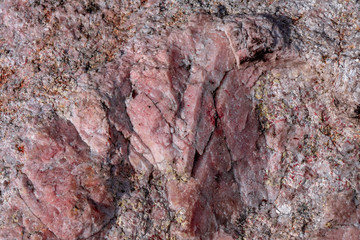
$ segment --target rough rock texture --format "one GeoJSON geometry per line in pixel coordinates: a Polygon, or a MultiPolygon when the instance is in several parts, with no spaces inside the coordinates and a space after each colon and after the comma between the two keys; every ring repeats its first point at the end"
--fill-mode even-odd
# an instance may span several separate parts
{"type": "Polygon", "coordinates": [[[74,1],[70,0],[52,1],[15,1],[3,0],[0,4],[0,239],[272,239],[359,239],[360,144],[360,85],[359,81],[360,27],[358,2],[337,0],[327,1],[157,1],[74,1]]]}

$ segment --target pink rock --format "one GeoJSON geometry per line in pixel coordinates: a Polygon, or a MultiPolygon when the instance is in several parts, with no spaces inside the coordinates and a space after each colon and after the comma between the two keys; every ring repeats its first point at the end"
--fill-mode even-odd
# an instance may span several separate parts
{"type": "Polygon", "coordinates": [[[105,239],[183,239],[187,240],[242,239],[359,239],[360,209],[359,140],[360,96],[359,77],[359,36],[358,1],[262,1],[198,0],[176,1],[143,0],[133,1],[95,0],[77,1],[1,0],[0,8],[0,239],[94,240],[105,239]]]}
{"type": "MultiPolygon", "coordinates": [[[[264,148],[265,141],[258,128],[258,121],[251,95],[253,87],[260,75],[276,62],[272,54],[283,48],[283,40],[278,28],[274,23],[264,16],[215,18],[202,14],[190,18],[187,24],[161,35],[147,36],[138,31],[111,63],[106,64],[102,70],[85,73],[79,70],[76,92],[59,102],[56,114],[50,111],[53,119],[28,123],[28,131],[23,137],[24,145],[24,155],[21,159],[23,166],[19,167],[16,183],[23,206],[19,211],[32,213],[20,224],[29,232],[35,231],[30,238],[47,237],[57,239],[120,239],[124,237],[150,239],[175,237],[179,239],[238,239],[242,230],[238,223],[246,209],[256,207],[268,198],[264,182],[264,170],[267,166],[264,148]],[[36,232],[40,222],[46,230],[36,232]],[[127,169],[132,167],[137,174],[127,169]],[[147,233],[150,228],[153,235],[147,233]]],[[[267,143],[279,152],[283,151],[287,133],[285,123],[275,123],[266,137],[267,143]]],[[[79,35],[77,28],[70,26],[65,33],[79,35]]],[[[84,10],[79,6],[78,12],[95,12],[96,6],[84,10]]],[[[103,17],[117,18],[115,14],[105,11],[103,17]]],[[[270,161],[274,170],[279,160],[274,158],[270,161]]],[[[14,231],[6,230],[14,239],[19,237],[14,231]]],[[[90,61],[85,66],[87,72],[94,64],[90,61]]],[[[99,43],[95,43],[96,48],[104,47],[99,43]]],[[[121,26],[119,19],[114,25],[121,26]]]]}
{"type": "Polygon", "coordinates": [[[314,238],[314,239],[319,240],[336,240],[340,239],[353,240],[358,240],[360,235],[360,230],[359,228],[348,226],[350,227],[344,227],[337,229],[331,229],[317,235],[320,235],[314,238]]]}
{"type": "Polygon", "coordinates": [[[108,151],[110,146],[109,125],[106,118],[106,114],[101,105],[100,101],[92,95],[88,93],[81,92],[80,94],[76,94],[79,100],[74,104],[69,117],[68,118],[71,122],[76,128],[80,136],[83,140],[90,148],[95,154],[98,154],[104,157],[108,151]]]}
{"type": "Polygon", "coordinates": [[[351,191],[347,191],[342,193],[332,195],[327,198],[324,208],[324,213],[323,222],[326,226],[326,224],[338,224],[342,225],[347,224],[357,224],[359,221],[359,217],[360,217],[357,213],[356,208],[357,210],[356,204],[354,200],[354,193],[351,189],[351,191]]]}
{"type": "Polygon", "coordinates": [[[106,188],[105,182],[99,173],[101,172],[98,164],[90,157],[90,150],[87,145],[83,142],[72,124],[64,120],[56,119],[46,127],[34,132],[30,132],[27,136],[25,148],[26,158],[22,172],[18,181],[19,192],[21,197],[26,205],[36,217],[52,232],[60,239],[76,239],[80,237],[88,237],[100,230],[105,223],[109,221],[113,214],[113,208],[112,197],[106,188]]]}
{"type": "Polygon", "coordinates": [[[286,142],[288,128],[287,125],[286,120],[278,120],[274,122],[274,123],[269,129],[266,134],[266,139],[268,146],[279,152],[283,152],[285,150],[284,145],[285,140],[286,142]]]}
{"type": "Polygon", "coordinates": [[[147,147],[150,149],[154,160],[154,162],[150,162],[155,165],[160,169],[164,171],[166,170],[168,164],[171,164],[174,158],[174,153],[171,144],[171,135],[170,128],[168,124],[163,117],[160,111],[157,107],[145,94],[141,93],[134,98],[130,103],[128,107],[128,112],[129,116],[134,128],[135,132],[139,134],[139,136],[147,147]]]}
{"type": "Polygon", "coordinates": [[[201,106],[202,112],[202,114],[200,114],[197,126],[197,130],[195,138],[196,150],[201,156],[204,152],[207,142],[208,142],[212,132],[214,131],[216,118],[216,111],[213,98],[210,92],[206,92],[203,97],[201,106]]]}
{"type": "MultiPolygon", "coordinates": [[[[165,175],[169,175],[167,185],[167,194],[170,208],[177,213],[178,224],[171,227],[172,234],[184,239],[196,239],[200,236],[206,239],[218,238],[224,235],[230,239],[236,227],[235,219],[245,207],[256,206],[267,197],[264,181],[263,169],[266,165],[256,152],[256,144],[260,136],[256,115],[251,99],[251,87],[266,68],[257,67],[245,63],[252,60],[259,54],[265,55],[269,48],[281,48],[275,42],[281,45],[281,41],[275,40],[269,31],[260,36],[253,21],[245,18],[223,23],[215,23],[205,16],[192,19],[186,29],[172,32],[166,42],[162,38],[157,41],[150,40],[149,45],[137,45],[139,49],[135,56],[137,62],[131,70],[131,80],[136,92],[128,100],[127,111],[137,136],[141,139],[141,144],[131,141],[139,155],[132,155],[131,159],[133,166],[141,172],[146,161],[140,164],[143,149],[149,149],[152,157],[145,158],[165,175]],[[245,31],[249,35],[247,47],[241,40],[241,31],[245,31]],[[163,51],[158,42],[169,43],[169,51],[163,51]],[[227,234],[219,229],[226,224],[227,234]]],[[[253,18],[268,27],[273,26],[264,19],[253,18]]]]}
{"type": "Polygon", "coordinates": [[[218,231],[216,234],[215,234],[213,239],[216,240],[233,240],[233,236],[232,238],[229,234],[225,233],[223,230],[218,231]]]}

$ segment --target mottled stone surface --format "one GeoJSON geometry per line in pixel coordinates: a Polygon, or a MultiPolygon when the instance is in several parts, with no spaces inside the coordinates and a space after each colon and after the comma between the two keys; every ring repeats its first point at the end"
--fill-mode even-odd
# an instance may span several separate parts
{"type": "Polygon", "coordinates": [[[113,216],[114,206],[112,197],[107,190],[100,166],[90,154],[89,148],[81,139],[74,126],[64,120],[56,119],[50,122],[48,126],[28,135],[24,140],[25,144],[25,158],[24,165],[21,170],[18,170],[18,177],[17,184],[19,191],[19,196],[24,202],[32,213],[52,232],[60,239],[64,239],[87,238],[100,229],[113,216]]]}
{"type": "Polygon", "coordinates": [[[360,115],[359,55],[360,37],[359,4],[356,0],[306,1],[217,1],[115,1],[109,0],[15,1],[5,0],[0,3],[0,239],[261,239],[359,239],[360,231],[359,182],[360,115]]]}

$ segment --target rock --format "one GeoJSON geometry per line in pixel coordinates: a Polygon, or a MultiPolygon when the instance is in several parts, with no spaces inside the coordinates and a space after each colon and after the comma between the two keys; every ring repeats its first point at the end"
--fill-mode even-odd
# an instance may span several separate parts
{"type": "Polygon", "coordinates": [[[52,232],[60,239],[66,239],[87,238],[102,228],[104,224],[108,222],[113,215],[114,207],[112,196],[107,189],[105,179],[102,177],[100,165],[96,163],[96,158],[91,158],[89,147],[82,141],[79,134],[73,125],[66,120],[56,119],[51,122],[47,126],[34,132],[30,131],[24,139],[25,145],[25,161],[17,182],[20,197],[32,213],[52,232]]]}
{"type": "Polygon", "coordinates": [[[0,5],[0,167],[0,239],[290,239],[357,239],[359,232],[359,120],[358,62],[359,48],[357,2],[332,0],[328,2],[290,1],[133,1],[14,1],[4,0],[0,5]]]}
{"type": "Polygon", "coordinates": [[[176,212],[184,211],[178,226],[171,229],[172,234],[185,239],[199,237],[212,238],[222,224],[236,237],[235,222],[230,222],[246,207],[255,206],[268,198],[264,187],[262,170],[265,166],[256,154],[256,144],[259,137],[258,126],[250,95],[251,88],[246,85],[251,78],[258,78],[262,71],[240,69],[240,64],[249,61],[263,61],[252,58],[257,54],[252,51],[262,51],[265,59],[272,52],[281,49],[280,35],[274,34],[256,36],[257,31],[271,31],[278,27],[262,17],[252,18],[228,18],[225,24],[212,20],[207,16],[194,17],[184,30],[171,33],[168,51],[156,50],[159,42],[163,42],[162,48],[169,43],[167,39],[160,39],[155,43],[141,46],[135,57],[139,59],[132,69],[130,77],[135,93],[127,101],[127,112],[136,133],[144,144],[150,151],[152,156],[146,159],[165,175],[174,175],[175,179],[167,183],[169,207],[176,212]],[[249,49],[241,41],[243,31],[249,39],[249,49]],[[176,78],[171,80],[170,69],[174,69],[176,78]],[[192,62],[188,68],[183,65],[186,60],[192,62]],[[264,24],[264,29],[258,30],[260,22],[264,24]],[[181,88],[171,88],[173,82],[181,88]],[[253,45],[256,41],[259,46],[253,45]],[[250,38],[262,38],[255,40],[250,38]],[[182,196],[177,194],[183,192],[182,196]]]}

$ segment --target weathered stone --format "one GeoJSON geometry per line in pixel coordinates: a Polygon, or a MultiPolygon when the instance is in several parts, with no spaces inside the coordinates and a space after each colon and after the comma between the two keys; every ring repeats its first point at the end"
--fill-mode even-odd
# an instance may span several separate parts
{"type": "Polygon", "coordinates": [[[359,170],[359,100],[359,18],[357,1],[235,1],[231,0],[187,1],[91,1],[36,1],[4,0],[0,5],[0,239],[258,239],[358,239],[360,211],[359,204],[360,179],[359,170]]]}
{"type": "Polygon", "coordinates": [[[105,223],[109,221],[113,214],[114,207],[112,197],[107,189],[105,179],[101,175],[101,168],[96,159],[91,157],[90,150],[88,146],[82,141],[77,131],[73,125],[65,120],[55,119],[46,126],[34,132],[30,130],[25,139],[25,161],[17,182],[20,197],[33,214],[52,232],[60,239],[68,239],[85,238],[90,236],[101,229],[105,223]]]}

